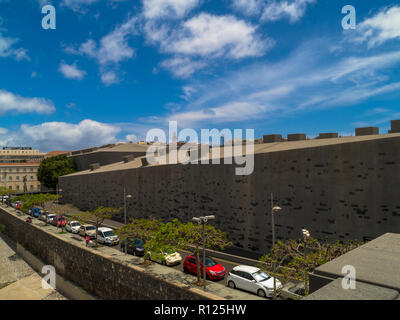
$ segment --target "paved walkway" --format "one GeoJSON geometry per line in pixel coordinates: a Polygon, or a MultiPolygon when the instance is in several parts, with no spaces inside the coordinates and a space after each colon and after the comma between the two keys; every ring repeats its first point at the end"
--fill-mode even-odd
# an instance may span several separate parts
{"type": "Polygon", "coordinates": [[[16,252],[16,248],[14,243],[0,233],[0,300],[66,300],[66,298],[56,291],[52,289],[42,289],[42,277],[32,269],[16,252]]]}

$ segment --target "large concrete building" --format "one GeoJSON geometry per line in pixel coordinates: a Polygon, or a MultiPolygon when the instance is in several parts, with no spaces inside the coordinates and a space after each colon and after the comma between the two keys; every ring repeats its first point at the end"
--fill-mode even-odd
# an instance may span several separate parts
{"type": "Polygon", "coordinates": [[[4,147],[0,152],[0,185],[5,188],[19,192],[35,192],[40,190],[40,183],[37,179],[37,173],[41,160],[45,157],[45,153],[42,153],[38,150],[34,150],[29,147],[4,147]]]}
{"type": "MultiPolygon", "coordinates": [[[[115,158],[119,162],[109,163],[100,152],[98,158],[91,152],[86,156],[82,153],[75,159],[81,163],[82,171],[60,178],[60,187],[63,191],[64,201],[71,203],[84,210],[93,209],[100,205],[119,207],[123,205],[123,188],[133,197],[127,200],[128,216],[133,217],[145,217],[154,216],[166,219],[176,218],[189,222],[193,216],[214,214],[218,218],[212,223],[228,232],[229,237],[236,247],[262,254],[271,246],[271,193],[282,210],[276,213],[275,222],[277,239],[298,238],[303,227],[309,230],[315,238],[333,240],[350,239],[369,240],[387,232],[400,232],[400,200],[398,187],[400,183],[400,133],[378,135],[374,127],[356,131],[359,135],[351,137],[340,137],[336,134],[322,134],[316,139],[309,139],[303,134],[290,135],[289,139],[264,138],[268,143],[254,144],[254,172],[247,176],[235,176],[235,164],[206,165],[202,164],[166,164],[148,165],[143,156],[121,159],[122,153],[115,158]]],[[[126,154],[137,152],[137,145],[110,146],[109,154],[113,148],[123,149],[126,154]]],[[[213,153],[213,157],[222,157],[213,153]]]]}

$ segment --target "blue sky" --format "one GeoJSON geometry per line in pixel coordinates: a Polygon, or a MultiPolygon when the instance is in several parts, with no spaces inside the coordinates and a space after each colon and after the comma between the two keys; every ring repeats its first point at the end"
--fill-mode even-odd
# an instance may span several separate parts
{"type": "Polygon", "coordinates": [[[144,138],[148,129],[168,127],[168,120],[177,120],[179,128],[255,129],[255,137],[273,133],[306,133],[312,137],[321,132],[338,132],[343,135],[351,135],[357,126],[379,126],[383,134],[390,128],[390,119],[400,119],[400,6],[393,1],[289,0],[282,1],[268,0],[59,0],[0,0],[0,146],[33,146],[44,151],[72,149],[144,138]],[[56,9],[56,30],[43,30],[41,7],[51,3],[56,9]],[[357,22],[355,31],[342,29],[342,7],[348,4],[355,6],[357,22]]]}

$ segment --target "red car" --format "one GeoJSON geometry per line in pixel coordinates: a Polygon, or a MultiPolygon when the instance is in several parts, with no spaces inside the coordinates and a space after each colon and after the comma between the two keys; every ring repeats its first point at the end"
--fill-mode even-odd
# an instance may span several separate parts
{"type": "MultiPolygon", "coordinates": [[[[206,257],[206,275],[207,279],[216,280],[222,279],[225,277],[226,271],[224,267],[211,258],[210,257],[206,257]]],[[[184,272],[190,273],[193,274],[197,274],[197,267],[195,255],[190,255],[186,257],[186,258],[183,265],[184,272]]],[[[200,267],[201,275],[203,275],[203,257],[201,256],[199,260],[200,260],[200,267]]]]}
{"type": "Polygon", "coordinates": [[[17,204],[16,207],[17,210],[21,210],[22,204],[21,202],[17,204]]]}
{"type": "Polygon", "coordinates": [[[51,219],[51,224],[55,226],[63,226],[65,227],[67,223],[67,221],[64,217],[60,216],[57,216],[57,217],[52,220],[51,219]]]}

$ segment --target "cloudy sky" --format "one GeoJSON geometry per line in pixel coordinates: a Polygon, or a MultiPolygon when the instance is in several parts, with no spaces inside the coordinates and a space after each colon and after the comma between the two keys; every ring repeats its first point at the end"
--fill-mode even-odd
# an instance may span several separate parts
{"type": "Polygon", "coordinates": [[[177,120],[179,128],[255,129],[255,137],[273,133],[307,133],[311,138],[321,132],[336,132],[349,136],[357,126],[379,126],[383,134],[390,128],[390,119],[400,119],[400,3],[394,1],[374,0],[355,0],[350,2],[356,9],[356,29],[343,30],[342,25],[342,8],[349,1],[335,0],[29,0],[0,0],[0,146],[32,146],[43,151],[73,149],[144,138],[148,129],[167,128],[169,120],[177,120]],[[43,30],[41,7],[51,3],[56,9],[56,30],[43,30]]]}

